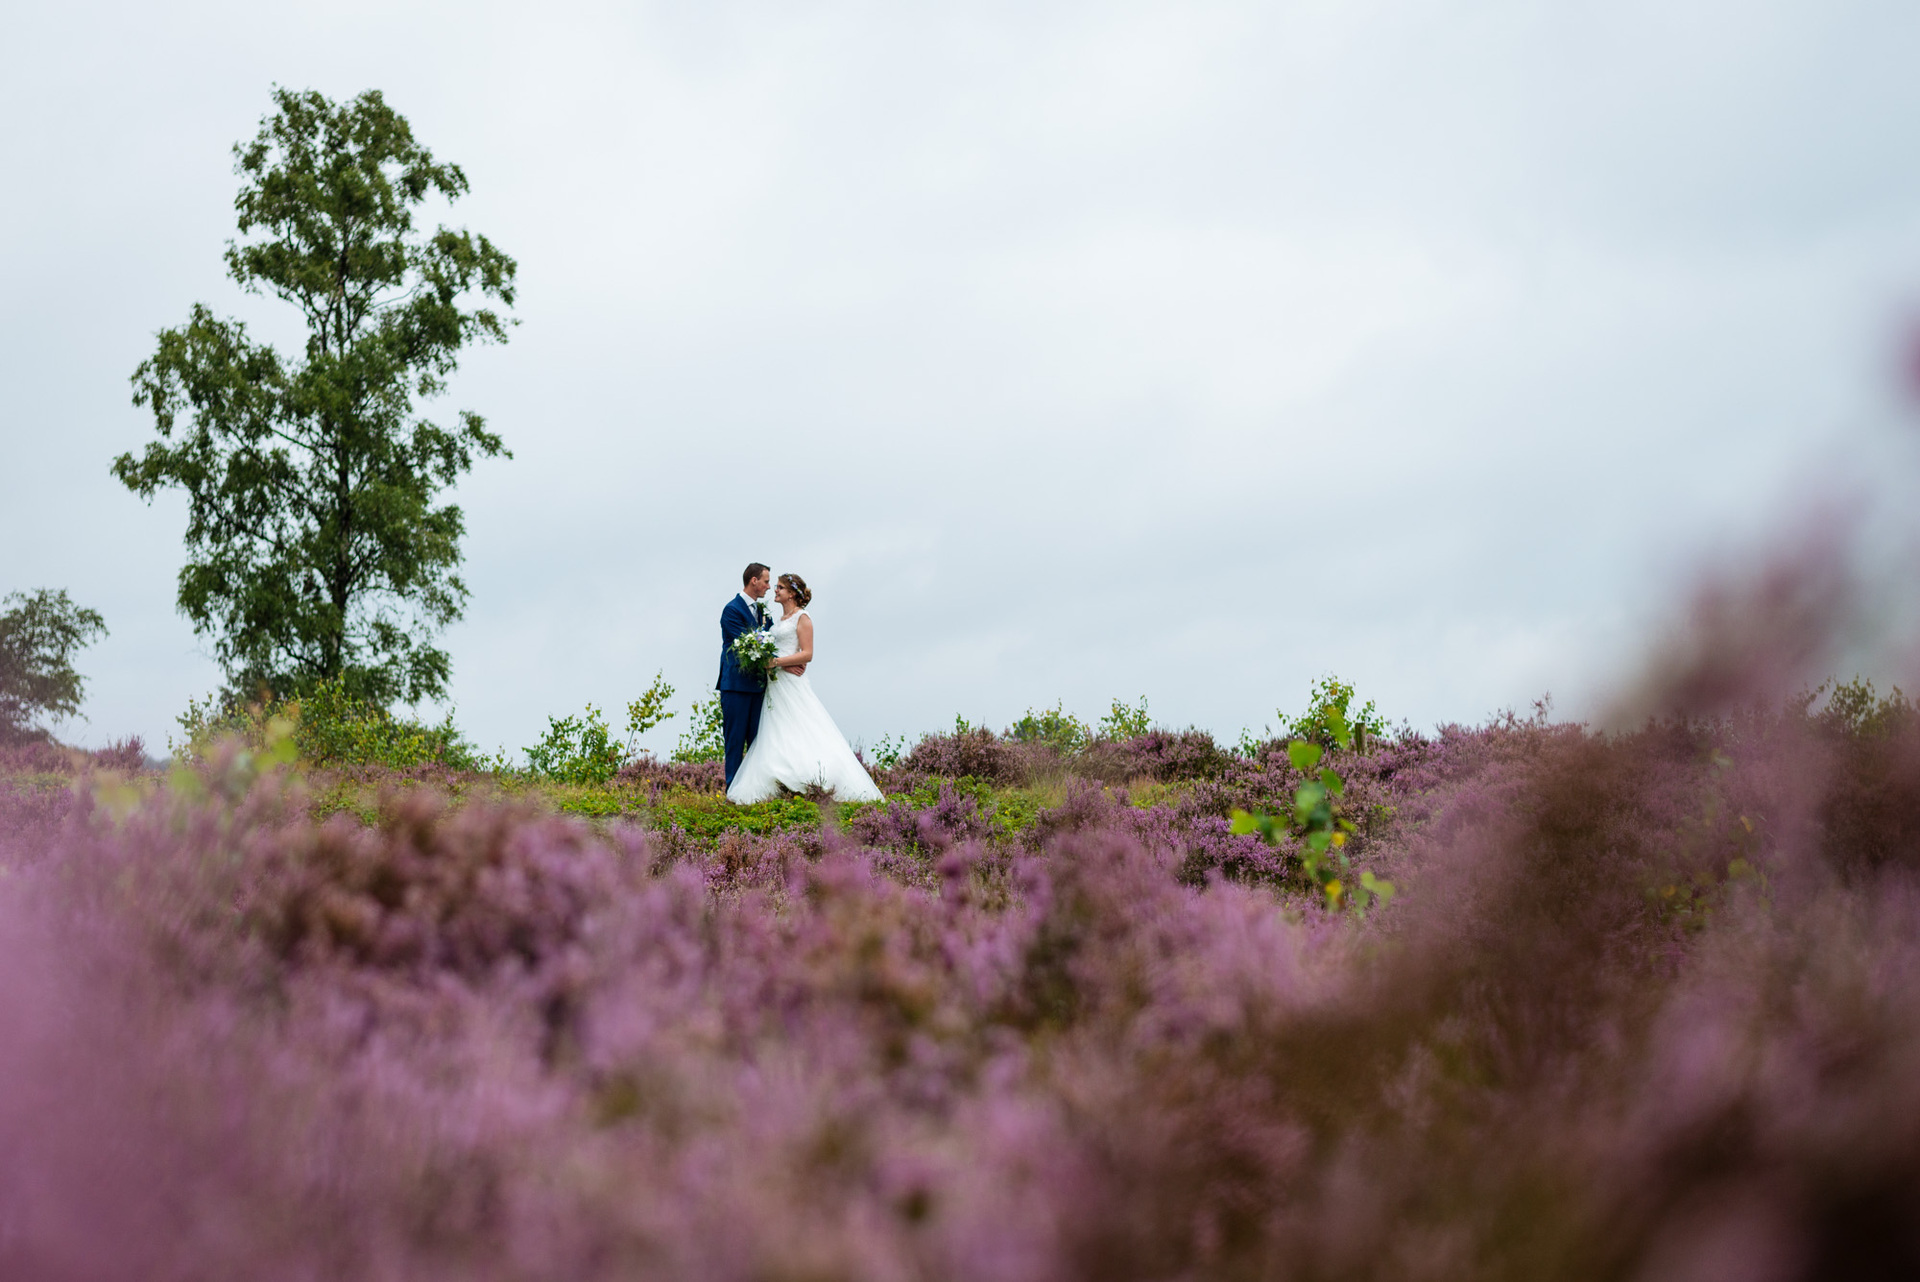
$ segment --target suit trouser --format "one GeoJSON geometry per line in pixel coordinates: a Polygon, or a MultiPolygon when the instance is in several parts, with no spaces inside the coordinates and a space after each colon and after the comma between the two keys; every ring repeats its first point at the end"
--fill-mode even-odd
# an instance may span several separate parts
{"type": "Polygon", "coordinates": [[[747,747],[756,736],[765,695],[763,691],[755,692],[724,690],[719,692],[721,703],[725,749],[725,778],[729,786],[738,769],[747,747]]]}

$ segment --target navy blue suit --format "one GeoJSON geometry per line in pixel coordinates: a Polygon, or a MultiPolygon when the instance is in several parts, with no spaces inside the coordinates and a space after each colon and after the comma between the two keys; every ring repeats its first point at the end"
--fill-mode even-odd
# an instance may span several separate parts
{"type": "Polygon", "coordinates": [[[717,689],[721,700],[725,749],[725,778],[729,786],[738,769],[747,747],[756,736],[766,689],[765,678],[742,672],[732,652],[732,643],[742,632],[771,626],[762,605],[750,609],[741,595],[735,594],[721,614],[722,649],[717,689]]]}

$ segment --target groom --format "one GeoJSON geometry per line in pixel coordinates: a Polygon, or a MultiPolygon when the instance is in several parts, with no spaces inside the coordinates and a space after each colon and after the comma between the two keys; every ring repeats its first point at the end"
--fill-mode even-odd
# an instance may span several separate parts
{"type": "Polygon", "coordinates": [[[768,613],[761,601],[770,584],[770,568],[755,561],[743,571],[743,590],[728,602],[721,615],[722,651],[717,689],[721,703],[725,749],[725,781],[730,786],[747,747],[756,736],[766,689],[764,677],[742,672],[731,649],[734,640],[745,631],[769,627],[768,613]]]}

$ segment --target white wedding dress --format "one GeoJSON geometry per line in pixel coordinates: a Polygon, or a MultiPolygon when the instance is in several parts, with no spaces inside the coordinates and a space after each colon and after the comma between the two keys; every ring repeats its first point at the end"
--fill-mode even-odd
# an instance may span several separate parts
{"type": "MultiPolygon", "coordinates": [[[[804,675],[784,668],[768,685],[758,729],[726,793],[728,800],[744,805],[777,797],[782,787],[799,793],[814,785],[832,793],[837,801],[877,801],[883,798],[804,675]]],[[[771,633],[781,657],[799,650],[798,628],[805,611],[798,611],[774,624],[771,633]]]]}

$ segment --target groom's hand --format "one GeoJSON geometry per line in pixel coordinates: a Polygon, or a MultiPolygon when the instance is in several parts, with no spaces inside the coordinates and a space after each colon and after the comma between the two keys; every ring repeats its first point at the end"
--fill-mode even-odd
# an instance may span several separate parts
{"type": "Polygon", "coordinates": [[[795,675],[803,675],[808,667],[804,662],[803,664],[789,665],[787,670],[795,675]]]}

